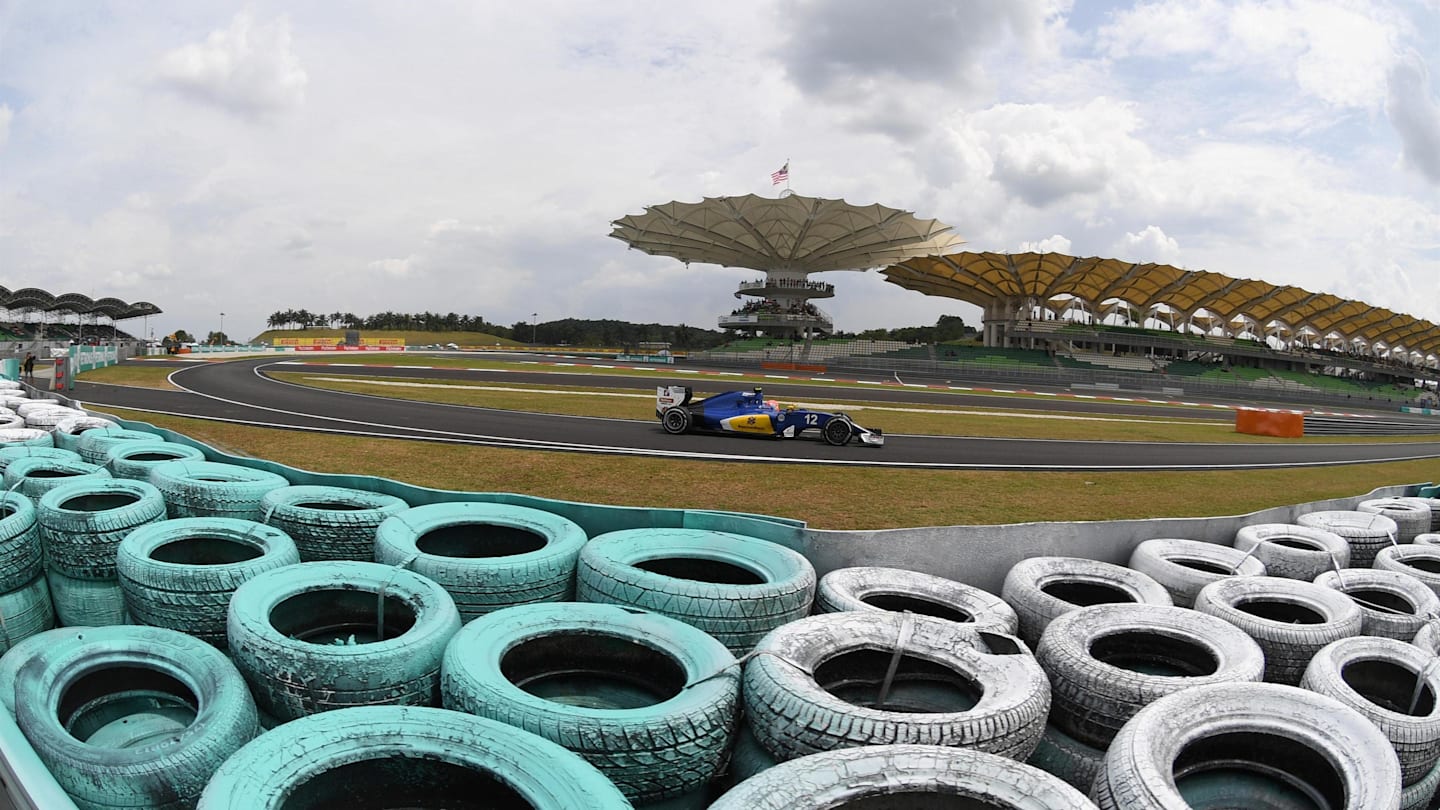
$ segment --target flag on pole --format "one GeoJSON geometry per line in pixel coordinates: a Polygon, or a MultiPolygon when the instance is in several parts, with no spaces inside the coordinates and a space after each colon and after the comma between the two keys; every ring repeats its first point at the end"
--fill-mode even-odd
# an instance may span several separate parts
{"type": "Polygon", "coordinates": [[[771,176],[773,185],[788,181],[789,176],[788,167],[788,160],[779,170],[772,172],[771,176]]]}

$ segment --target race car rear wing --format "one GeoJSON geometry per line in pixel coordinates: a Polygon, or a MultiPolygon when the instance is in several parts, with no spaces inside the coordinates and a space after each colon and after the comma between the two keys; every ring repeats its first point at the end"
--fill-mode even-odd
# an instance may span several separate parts
{"type": "Polygon", "coordinates": [[[656,411],[657,415],[670,407],[688,404],[692,397],[692,389],[688,386],[680,386],[673,385],[657,387],[656,404],[656,411]]]}

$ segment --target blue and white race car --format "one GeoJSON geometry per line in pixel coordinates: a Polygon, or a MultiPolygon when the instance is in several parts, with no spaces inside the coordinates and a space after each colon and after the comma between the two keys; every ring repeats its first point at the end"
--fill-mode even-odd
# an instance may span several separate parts
{"type": "Polygon", "coordinates": [[[880,430],[861,427],[845,414],[810,410],[765,399],[760,388],[749,391],[729,391],[692,402],[692,388],[685,386],[663,386],[657,388],[656,413],[667,433],[682,434],[693,430],[767,436],[775,438],[793,438],[808,430],[817,430],[827,443],[838,446],[844,445],[854,439],[865,445],[882,446],[885,438],[880,430]]]}

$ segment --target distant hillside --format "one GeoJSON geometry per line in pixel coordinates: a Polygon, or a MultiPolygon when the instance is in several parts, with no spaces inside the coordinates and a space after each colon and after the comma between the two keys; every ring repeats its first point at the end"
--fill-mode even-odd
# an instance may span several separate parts
{"type": "MultiPolygon", "coordinates": [[[[408,346],[420,346],[453,343],[462,346],[515,346],[526,345],[513,340],[482,332],[450,331],[437,332],[412,330],[373,330],[363,329],[358,331],[362,338],[403,338],[408,346]]],[[[268,330],[251,339],[251,343],[268,345],[276,338],[311,338],[332,337],[343,338],[347,330],[328,328],[309,328],[305,329],[282,329],[268,330]]]]}

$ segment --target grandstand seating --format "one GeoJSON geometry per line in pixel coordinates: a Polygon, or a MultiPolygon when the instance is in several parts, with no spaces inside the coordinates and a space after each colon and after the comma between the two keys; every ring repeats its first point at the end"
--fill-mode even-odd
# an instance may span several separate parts
{"type": "Polygon", "coordinates": [[[1143,372],[1152,372],[1156,370],[1157,364],[1147,357],[1131,355],[1112,355],[1095,352],[1073,351],[1069,354],[1074,360],[1096,366],[1100,366],[1124,371],[1143,372]]]}

